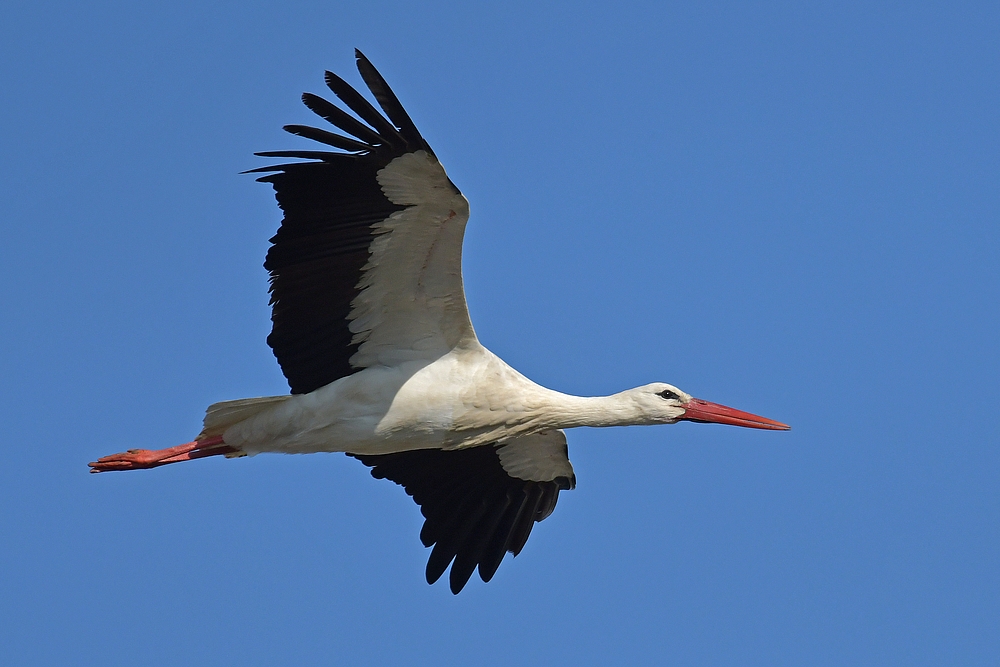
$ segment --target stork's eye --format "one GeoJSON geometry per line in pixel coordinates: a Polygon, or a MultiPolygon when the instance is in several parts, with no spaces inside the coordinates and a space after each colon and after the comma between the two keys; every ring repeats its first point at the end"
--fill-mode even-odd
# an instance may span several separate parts
{"type": "Polygon", "coordinates": [[[665,399],[671,399],[680,400],[680,396],[676,392],[669,390],[664,390],[663,392],[658,392],[657,396],[658,395],[665,399]]]}

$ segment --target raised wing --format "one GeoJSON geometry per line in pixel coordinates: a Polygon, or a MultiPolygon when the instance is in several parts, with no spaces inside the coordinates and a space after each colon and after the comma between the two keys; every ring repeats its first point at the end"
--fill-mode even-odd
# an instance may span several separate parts
{"type": "Polygon", "coordinates": [[[388,479],[402,486],[420,507],[425,521],[419,537],[426,547],[434,546],[425,569],[428,584],[437,581],[450,564],[450,589],[455,594],[461,591],[477,567],[483,582],[490,582],[507,551],[517,555],[526,543],[534,524],[547,518],[555,508],[560,490],[575,488],[575,476],[569,460],[565,434],[554,430],[518,438],[507,443],[454,450],[419,450],[383,455],[349,454],[372,468],[372,477],[388,479]]]}
{"type": "Polygon", "coordinates": [[[435,359],[474,334],[467,312],[461,274],[461,249],[469,207],[378,71],[356,50],[358,69],[385,115],[343,80],[327,71],[326,84],[354,116],[315,94],[303,94],[303,102],[315,113],[349,136],[307,126],[289,125],[283,129],[338,150],[265,151],[257,155],[310,160],[252,170],[269,173],[257,180],[272,184],[284,216],[263,264],[271,276],[272,331],[267,339],[294,393],[307,393],[375,363],[394,365],[410,359],[435,359]]]}

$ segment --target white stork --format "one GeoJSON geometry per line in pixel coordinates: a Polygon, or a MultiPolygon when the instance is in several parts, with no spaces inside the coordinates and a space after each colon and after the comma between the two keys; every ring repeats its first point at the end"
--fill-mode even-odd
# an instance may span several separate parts
{"type": "Polygon", "coordinates": [[[376,68],[357,50],[357,67],[384,115],[341,78],[327,71],[326,84],[354,116],[308,92],[302,99],[307,107],[349,136],[293,124],[283,129],[338,150],[263,152],[259,156],[307,160],[256,169],[273,188],[284,216],[263,264],[270,273],[273,328],[267,340],[292,390],[289,395],[220,402],[208,407],[203,429],[193,442],[161,450],[132,450],[90,462],[91,472],[142,469],[219,454],[232,457],[263,453],[344,452],[372,468],[372,476],[399,483],[421,508],[425,520],[419,539],[433,548],[426,567],[427,583],[434,583],[451,564],[450,589],[458,594],[476,569],[488,583],[507,552],[520,553],[534,525],[552,513],[560,491],[576,486],[563,431],[566,427],[670,424],[684,420],[777,430],[790,428],[779,422],[695,398],[670,384],[654,383],[605,397],[575,397],[537,385],[479,344],[467,310],[461,271],[461,253],[469,206],[376,68]]]}

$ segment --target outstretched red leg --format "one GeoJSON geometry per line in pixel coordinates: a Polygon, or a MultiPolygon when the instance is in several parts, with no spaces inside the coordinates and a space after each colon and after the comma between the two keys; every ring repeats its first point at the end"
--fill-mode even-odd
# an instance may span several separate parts
{"type": "Polygon", "coordinates": [[[102,457],[98,461],[89,463],[92,473],[121,470],[129,470],[153,468],[171,463],[217,455],[236,453],[238,450],[224,443],[221,435],[198,441],[198,440],[173,447],[159,450],[134,449],[125,452],[102,457]]]}

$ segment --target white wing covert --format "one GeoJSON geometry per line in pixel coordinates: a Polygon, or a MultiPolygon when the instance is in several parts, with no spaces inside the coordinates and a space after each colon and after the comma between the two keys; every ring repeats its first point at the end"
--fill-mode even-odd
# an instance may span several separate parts
{"type": "Polygon", "coordinates": [[[373,226],[375,237],[370,247],[370,258],[362,270],[358,296],[354,299],[349,317],[353,344],[360,346],[350,361],[358,369],[378,363],[390,366],[413,359],[435,359],[445,354],[463,339],[474,336],[465,301],[461,270],[461,250],[469,211],[468,202],[450,181],[436,158],[422,150],[397,157],[376,175],[383,192],[393,204],[407,207],[373,226]]]}

